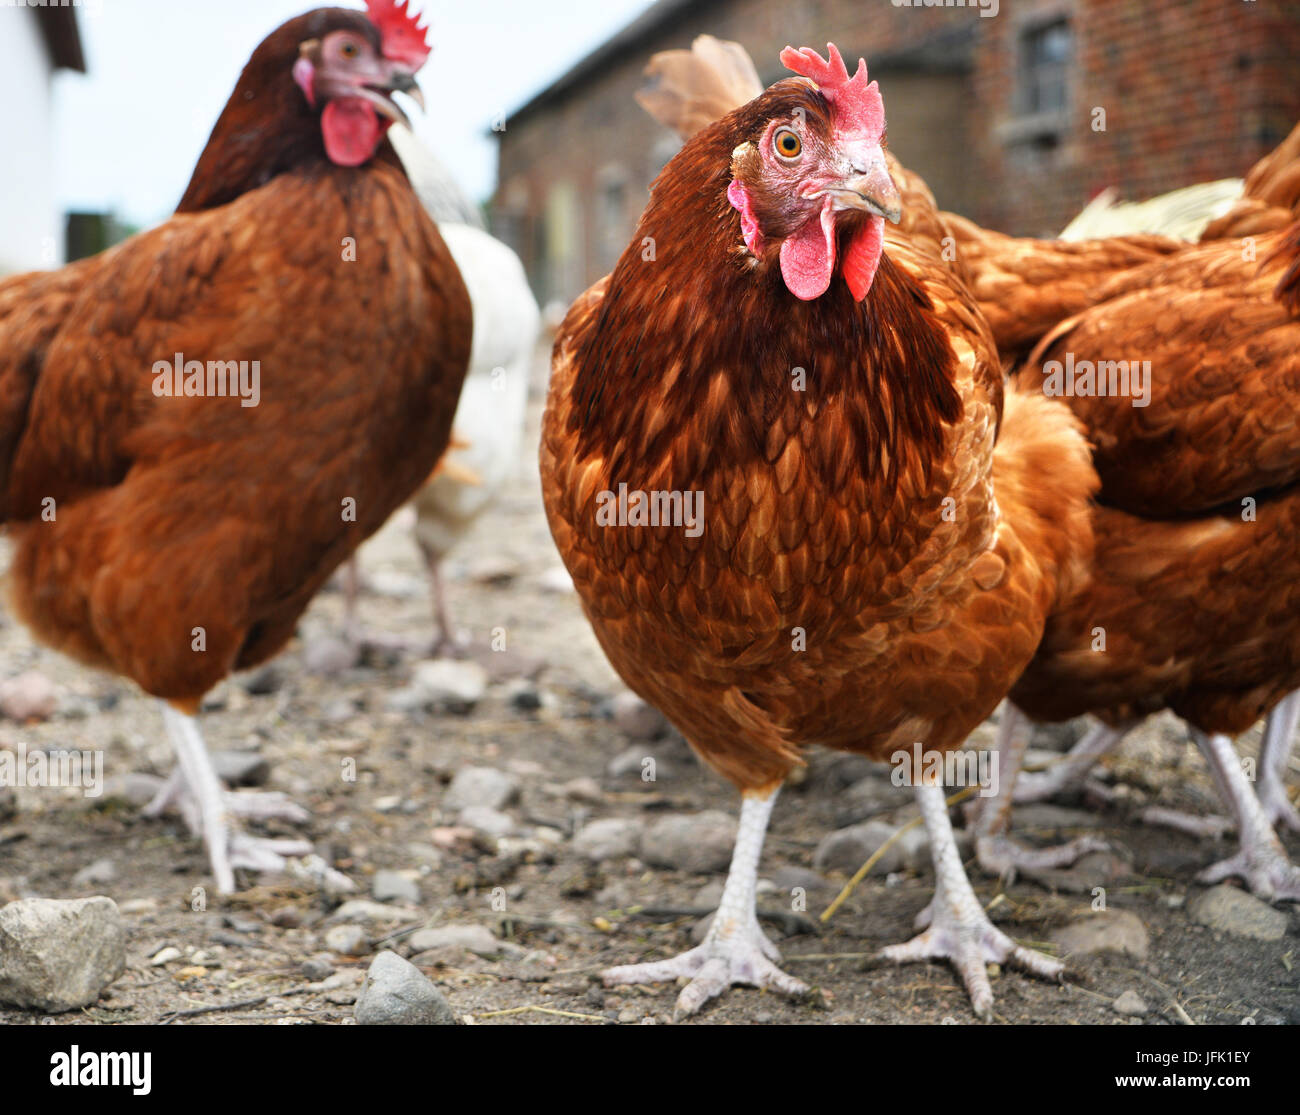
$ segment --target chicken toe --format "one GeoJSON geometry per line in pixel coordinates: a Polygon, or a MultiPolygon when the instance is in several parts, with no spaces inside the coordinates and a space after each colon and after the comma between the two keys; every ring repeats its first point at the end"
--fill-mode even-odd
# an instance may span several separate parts
{"type": "Polygon", "coordinates": [[[749,985],[796,997],[807,993],[807,986],[779,969],[780,953],[759,927],[756,910],[756,893],[758,866],[770,815],[778,790],[765,794],[747,794],[743,800],[735,849],[720,904],[703,944],[670,959],[606,969],[601,978],[607,986],[663,982],[684,978],[691,980],[678,996],[675,1017],[690,1016],[734,985],[749,985]]]}
{"type": "Polygon", "coordinates": [[[882,949],[884,958],[899,963],[942,958],[951,961],[963,981],[977,1016],[986,1021],[991,1020],[994,998],[987,972],[987,963],[1011,964],[1044,979],[1061,979],[1065,967],[1058,961],[1020,945],[992,925],[976,897],[963,868],[948,813],[943,788],[936,784],[921,784],[915,789],[930,838],[937,880],[934,900],[928,908],[930,926],[911,941],[882,949]]]}

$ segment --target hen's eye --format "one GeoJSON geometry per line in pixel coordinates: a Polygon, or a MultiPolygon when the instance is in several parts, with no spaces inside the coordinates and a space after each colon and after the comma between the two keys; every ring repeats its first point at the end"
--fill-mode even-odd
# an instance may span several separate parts
{"type": "Polygon", "coordinates": [[[800,155],[802,148],[802,142],[797,133],[788,128],[781,128],[774,137],[774,146],[778,155],[785,159],[794,159],[800,155]]]}
{"type": "Polygon", "coordinates": [[[340,48],[340,52],[343,57],[347,59],[355,59],[360,53],[360,48],[355,42],[344,42],[340,48]]]}

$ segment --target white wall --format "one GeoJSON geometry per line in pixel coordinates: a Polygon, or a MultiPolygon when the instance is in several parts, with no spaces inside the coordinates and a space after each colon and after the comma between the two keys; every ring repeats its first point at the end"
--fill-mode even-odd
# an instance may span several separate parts
{"type": "Polygon", "coordinates": [[[33,9],[0,3],[0,161],[5,169],[0,174],[0,274],[52,267],[63,262],[62,217],[55,198],[52,107],[50,63],[33,9]]]}

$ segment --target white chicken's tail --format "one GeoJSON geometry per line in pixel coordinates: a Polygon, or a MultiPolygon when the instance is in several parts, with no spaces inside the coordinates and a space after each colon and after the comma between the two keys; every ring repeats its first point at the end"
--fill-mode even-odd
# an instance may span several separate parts
{"type": "Polygon", "coordinates": [[[695,39],[690,50],[671,50],[656,53],[645,68],[651,82],[636,94],[637,101],[652,117],[676,132],[684,140],[763,93],[763,86],[750,56],[739,43],[721,40],[708,35],[701,35],[695,39]]]}

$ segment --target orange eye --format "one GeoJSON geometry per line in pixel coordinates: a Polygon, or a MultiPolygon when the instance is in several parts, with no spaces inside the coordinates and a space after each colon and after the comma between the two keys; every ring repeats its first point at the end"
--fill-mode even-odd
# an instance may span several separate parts
{"type": "Polygon", "coordinates": [[[360,55],[360,47],[354,42],[349,41],[342,44],[340,48],[341,55],[346,59],[354,59],[360,55]]]}
{"type": "Polygon", "coordinates": [[[791,160],[797,158],[802,152],[802,141],[796,132],[789,128],[780,128],[774,138],[774,147],[778,155],[784,159],[791,160]]]}

